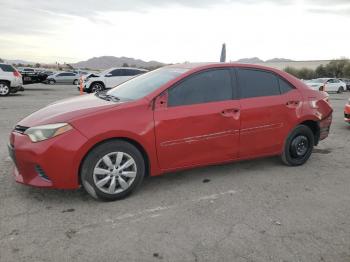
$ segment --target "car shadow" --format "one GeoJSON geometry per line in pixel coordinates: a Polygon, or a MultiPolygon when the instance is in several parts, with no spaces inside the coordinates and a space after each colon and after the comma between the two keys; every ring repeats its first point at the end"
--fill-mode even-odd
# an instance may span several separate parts
{"type": "MultiPolygon", "coordinates": [[[[147,177],[139,189],[129,197],[122,201],[134,199],[143,199],[153,195],[155,191],[161,195],[163,190],[164,193],[173,188],[193,185],[193,188],[197,188],[199,184],[205,183],[229,176],[234,180],[236,176],[243,176],[248,174],[252,174],[252,170],[262,170],[270,167],[283,165],[282,164],[278,157],[270,157],[268,158],[264,158],[230,163],[197,168],[188,170],[169,173],[159,176],[151,177],[147,177]]],[[[80,203],[84,202],[88,203],[101,202],[95,200],[87,194],[83,188],[80,188],[76,190],[68,190],[46,189],[24,186],[26,187],[21,187],[23,197],[38,201],[50,205],[67,202],[72,203],[80,203]]]]}

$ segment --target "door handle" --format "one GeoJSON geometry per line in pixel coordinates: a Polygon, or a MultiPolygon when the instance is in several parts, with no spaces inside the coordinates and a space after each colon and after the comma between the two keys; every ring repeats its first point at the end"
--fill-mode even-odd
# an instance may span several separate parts
{"type": "Polygon", "coordinates": [[[294,108],[298,106],[300,103],[301,102],[296,100],[292,100],[287,102],[286,101],[286,106],[290,108],[294,108]]]}
{"type": "Polygon", "coordinates": [[[233,108],[231,109],[226,109],[221,111],[221,115],[225,117],[230,117],[239,118],[240,110],[239,108],[233,108]]]}

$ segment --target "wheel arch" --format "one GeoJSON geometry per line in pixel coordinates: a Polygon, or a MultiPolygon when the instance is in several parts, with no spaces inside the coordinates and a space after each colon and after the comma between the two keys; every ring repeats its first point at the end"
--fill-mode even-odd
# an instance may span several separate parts
{"type": "Polygon", "coordinates": [[[0,82],[5,82],[9,84],[9,88],[11,85],[11,81],[6,79],[0,79],[0,82]]]}
{"type": "Polygon", "coordinates": [[[94,84],[99,83],[103,85],[105,88],[105,86],[104,82],[100,80],[95,80],[97,81],[93,81],[90,85],[91,88],[94,84]]]}
{"type": "Polygon", "coordinates": [[[320,130],[319,121],[314,120],[310,119],[306,120],[301,121],[303,122],[298,123],[298,125],[304,125],[310,128],[314,135],[315,141],[315,145],[318,145],[320,137],[320,130]]]}
{"type": "Polygon", "coordinates": [[[150,176],[150,168],[151,162],[150,164],[150,159],[147,152],[142,144],[136,140],[128,137],[112,137],[100,141],[89,147],[84,154],[80,161],[78,171],[78,183],[81,184],[81,171],[82,165],[86,158],[89,153],[95,148],[100,145],[114,140],[125,141],[131,144],[137,148],[139,150],[143,157],[145,162],[146,177],[150,176]]]}

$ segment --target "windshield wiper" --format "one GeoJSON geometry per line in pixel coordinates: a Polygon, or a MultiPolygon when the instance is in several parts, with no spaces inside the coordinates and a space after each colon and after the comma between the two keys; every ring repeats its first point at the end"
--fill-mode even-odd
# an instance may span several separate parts
{"type": "Polygon", "coordinates": [[[98,92],[94,95],[102,99],[109,101],[117,102],[121,100],[117,97],[112,95],[107,94],[107,91],[105,90],[103,91],[98,92]]]}

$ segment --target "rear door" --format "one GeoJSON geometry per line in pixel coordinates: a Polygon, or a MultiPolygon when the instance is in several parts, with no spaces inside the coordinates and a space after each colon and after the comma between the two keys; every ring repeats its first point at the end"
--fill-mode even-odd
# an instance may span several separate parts
{"type": "Polygon", "coordinates": [[[264,155],[274,154],[281,151],[285,139],[294,124],[297,117],[301,109],[301,96],[298,90],[293,87],[285,80],[273,72],[248,68],[239,68],[237,72],[241,100],[241,124],[239,157],[243,159],[264,155]]]}
{"type": "Polygon", "coordinates": [[[105,83],[107,88],[112,88],[120,84],[122,80],[121,78],[122,76],[122,69],[115,69],[110,72],[110,73],[105,76],[105,83]]]}
{"type": "Polygon", "coordinates": [[[57,83],[64,83],[65,81],[65,73],[60,73],[56,75],[55,79],[57,83]]]}
{"type": "Polygon", "coordinates": [[[159,164],[162,169],[171,169],[197,165],[206,165],[212,163],[220,162],[237,158],[239,137],[240,117],[240,105],[237,99],[235,84],[236,82],[230,69],[213,69],[194,74],[176,84],[167,91],[156,100],[154,115],[157,152],[159,164]]]}

